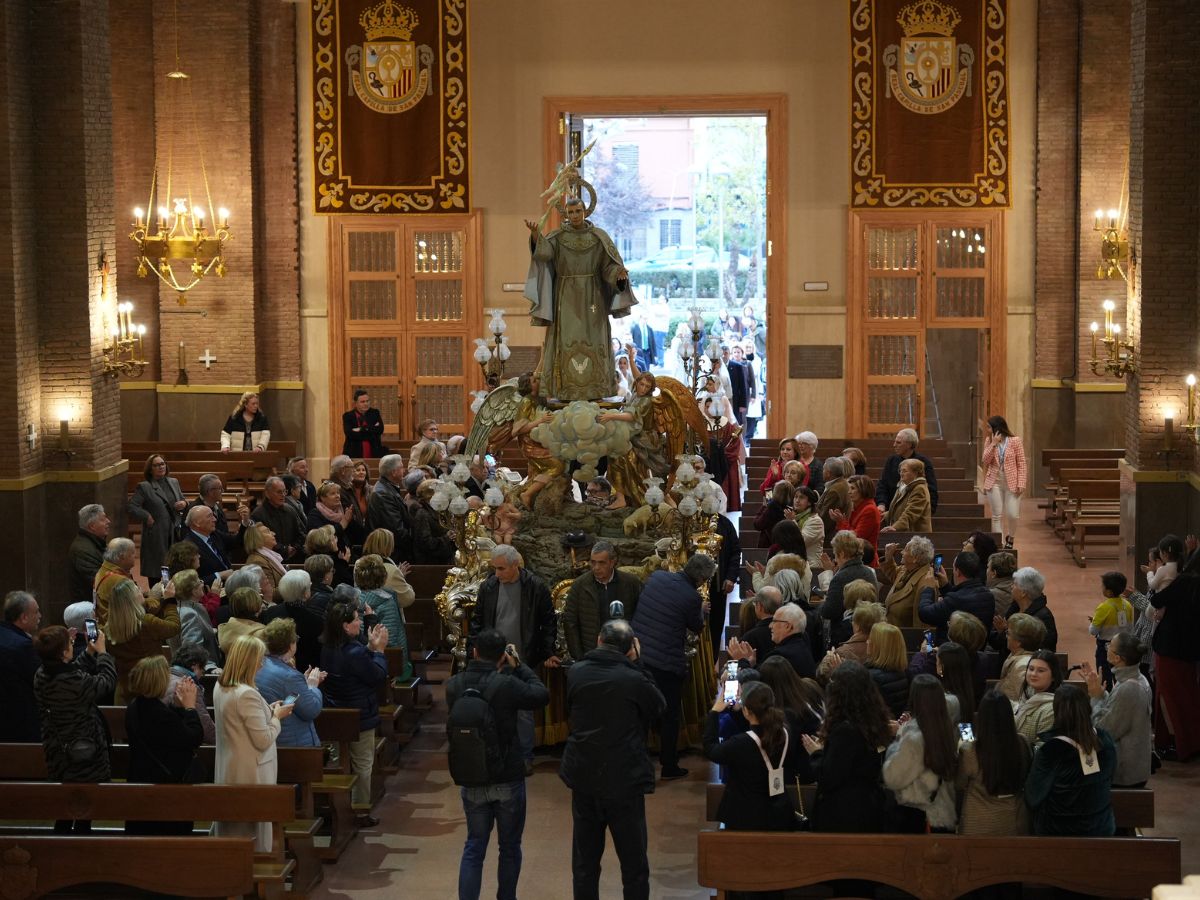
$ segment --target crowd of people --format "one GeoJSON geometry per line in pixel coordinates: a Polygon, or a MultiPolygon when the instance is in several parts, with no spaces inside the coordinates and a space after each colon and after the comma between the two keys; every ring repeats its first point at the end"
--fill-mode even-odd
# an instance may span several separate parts
{"type": "MultiPolygon", "coordinates": [[[[1025,489],[1024,452],[1002,419],[991,421],[984,462],[1006,541],[975,531],[947,566],[924,535],[888,544],[889,533],[929,531],[938,500],[936,472],[910,428],[901,431],[875,479],[857,447],[822,459],[811,431],[783,441],[761,485],[764,506],[754,521],[769,560],[750,566],[752,583],[704,731],[703,748],[727,785],[717,815],[731,829],[790,829],[797,816],[780,784],[815,784],[816,800],[807,821],[814,830],[1102,835],[1114,833],[1110,789],[1146,785],[1156,748],[1184,760],[1200,751],[1194,641],[1200,586],[1198,542],[1167,536],[1149,553],[1146,593],[1132,591],[1121,573],[1105,572],[1091,625],[1096,657],[1078,665],[1082,680],[1069,682],[1056,652],[1059,635],[1041,572],[1015,564],[1011,499],[1025,489]],[[919,651],[909,654],[903,628],[926,630],[919,651]]],[[[42,741],[53,779],[95,783],[110,779],[109,737],[99,706],[124,705],[131,781],[273,783],[275,746],[319,746],[315,721],[328,705],[358,709],[360,735],[349,747],[358,808],[368,810],[380,687],[387,678],[387,648],[408,652],[405,609],[416,597],[406,578],[413,564],[449,564],[456,548],[429,501],[451,455],[434,421],[425,421],[409,454],[383,452],[374,485],[364,458],[334,457],[328,480],[314,486],[304,457],[267,481],[260,505],[240,497],[230,519],[220,476],[201,477],[197,499],[186,500],[163,455],[151,454],[127,511],[142,527],[140,558],[132,540],[110,536],[111,519],[97,503],[83,507],[68,555],[71,599],[62,625],[43,626],[38,599],[19,590],[5,597],[0,632],[0,741],[42,741]],[[206,773],[196,753],[202,743],[216,743],[215,770],[206,773]],[[216,676],[211,698],[201,682],[216,676]]],[[[618,549],[603,538],[590,543],[588,571],[575,579],[558,614],[546,585],[510,544],[496,545],[470,621],[469,666],[446,685],[453,733],[475,733],[482,757],[450,740],[451,772],[460,786],[468,825],[459,896],[478,896],[485,844],[494,824],[500,833],[500,892],[515,893],[537,711],[550,700],[538,671],[564,666],[570,734],[559,775],[572,792],[575,896],[595,896],[606,832],[613,834],[627,896],[648,896],[644,797],[659,781],[684,777],[678,744],[689,635],[710,626],[716,650],[740,560],[736,530],[723,513],[717,517],[728,543],[719,560],[693,554],[679,572],[655,571],[643,581],[618,569],[618,549]],[[659,744],[657,775],[645,739],[652,730],[659,744]]],[[[265,448],[270,433],[255,396],[245,395],[222,433],[222,449],[265,448]]],[[[384,450],[366,394],[345,417],[347,450],[367,454],[384,450]]],[[[131,834],[187,833],[192,822],[127,822],[131,834]]],[[[583,488],[585,502],[611,507],[612,485],[598,477],[583,488]]],[[[479,503],[493,473],[477,459],[465,488],[479,503]]],[[[222,822],[221,833],[252,833],[263,849],[270,830],[222,822]]],[[[88,821],[65,821],[56,830],[84,834],[88,821]]],[[[365,810],[358,825],[378,824],[365,810]]]]}

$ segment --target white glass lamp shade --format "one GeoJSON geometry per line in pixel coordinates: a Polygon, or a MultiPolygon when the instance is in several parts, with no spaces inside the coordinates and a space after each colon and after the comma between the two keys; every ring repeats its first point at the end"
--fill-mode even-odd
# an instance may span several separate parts
{"type": "Polygon", "coordinates": [[[694,497],[689,495],[682,498],[678,507],[680,513],[685,517],[690,517],[696,514],[698,507],[697,503],[694,497]]]}
{"type": "Polygon", "coordinates": [[[449,503],[449,511],[454,515],[459,516],[463,515],[468,511],[469,507],[467,499],[464,496],[460,495],[453,498],[449,503]]]}

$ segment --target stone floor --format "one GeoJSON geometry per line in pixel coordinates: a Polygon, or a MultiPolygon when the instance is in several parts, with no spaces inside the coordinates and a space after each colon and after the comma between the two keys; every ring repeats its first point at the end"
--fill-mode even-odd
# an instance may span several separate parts
{"type": "MultiPolygon", "coordinates": [[[[390,780],[387,796],[374,811],[381,820],[380,828],[362,834],[337,865],[326,868],[326,879],[313,895],[315,899],[351,897],[356,900],[400,896],[416,900],[443,900],[456,896],[457,868],[465,833],[460,801],[447,773],[440,687],[434,687],[439,704],[425,719],[423,732],[405,751],[402,771],[390,780]]],[[[709,765],[694,753],[682,759],[692,772],[686,780],[664,784],[647,801],[653,898],[676,900],[709,897],[695,882],[695,844],[697,831],[704,826],[704,783],[712,777],[709,765]]],[[[1061,543],[1041,524],[1033,499],[1023,502],[1023,523],[1016,540],[1023,565],[1033,565],[1047,577],[1047,595],[1058,624],[1060,645],[1072,662],[1091,657],[1095,646],[1087,632],[1088,618],[1099,598],[1099,576],[1112,562],[1098,558],[1085,569],[1078,569],[1061,543]]],[[[534,775],[529,781],[528,819],[523,842],[524,857],[520,893],[523,900],[554,900],[570,896],[570,794],[557,777],[557,759],[539,755],[534,775]]],[[[1156,790],[1157,834],[1179,836],[1183,841],[1183,874],[1200,872],[1200,819],[1191,805],[1200,799],[1200,764],[1166,763],[1150,783],[1156,790]]],[[[619,872],[611,848],[606,855],[601,890],[603,898],[621,897],[619,872]]],[[[484,897],[495,896],[495,841],[485,864],[484,897]]]]}

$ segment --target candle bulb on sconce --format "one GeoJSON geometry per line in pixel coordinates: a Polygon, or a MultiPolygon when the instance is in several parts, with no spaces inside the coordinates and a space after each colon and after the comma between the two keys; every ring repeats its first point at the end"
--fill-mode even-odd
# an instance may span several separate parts
{"type": "Polygon", "coordinates": [[[1091,343],[1091,354],[1093,361],[1097,355],[1098,323],[1094,321],[1090,323],[1091,343]]]}
{"type": "Polygon", "coordinates": [[[1113,323],[1113,312],[1115,308],[1115,304],[1110,300],[1104,300],[1103,305],[1105,320],[1105,339],[1112,339],[1114,326],[1113,323]]]}
{"type": "Polygon", "coordinates": [[[1186,379],[1187,393],[1187,418],[1184,426],[1189,429],[1196,429],[1197,425],[1195,414],[1195,404],[1197,379],[1195,374],[1189,374],[1186,379]]]}
{"type": "Polygon", "coordinates": [[[69,419],[63,417],[60,421],[60,433],[58,450],[64,452],[70,452],[70,442],[69,419]]]}

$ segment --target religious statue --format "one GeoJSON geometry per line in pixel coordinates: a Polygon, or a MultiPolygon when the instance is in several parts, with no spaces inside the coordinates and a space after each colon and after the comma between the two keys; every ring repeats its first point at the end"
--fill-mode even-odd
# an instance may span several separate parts
{"type": "Polygon", "coordinates": [[[591,211],[579,197],[567,196],[563,202],[566,221],[559,229],[543,235],[539,223],[527,220],[532,257],[524,295],[532,302],[531,317],[533,324],[548,327],[540,367],[545,395],[559,401],[596,400],[616,395],[617,383],[609,317],[625,317],[637,302],[629,286],[628,273],[610,235],[585,219],[591,211]]]}

